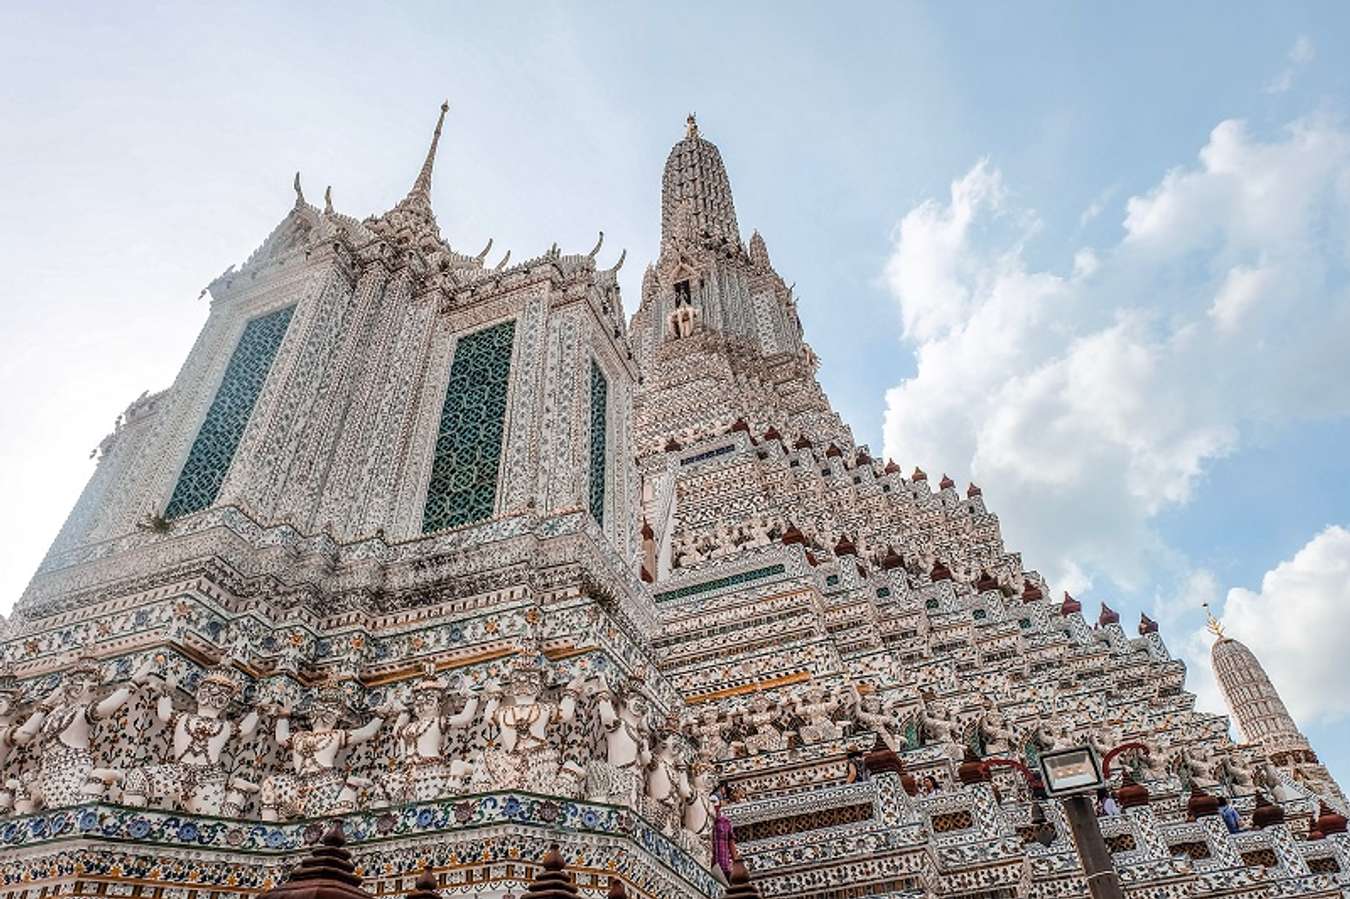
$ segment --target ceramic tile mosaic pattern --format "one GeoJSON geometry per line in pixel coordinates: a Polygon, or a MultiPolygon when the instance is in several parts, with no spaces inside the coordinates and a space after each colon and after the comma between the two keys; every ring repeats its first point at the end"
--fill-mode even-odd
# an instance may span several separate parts
{"type": "Polygon", "coordinates": [[[291,319],[294,307],[290,306],[254,319],[247,324],[229,361],[221,384],[207,412],[164,513],[167,520],[210,507],[215,501],[291,319]]]}
{"type": "Polygon", "coordinates": [[[600,524],[604,524],[605,492],[607,468],[606,443],[608,383],[599,365],[592,361],[590,383],[590,448],[589,471],[589,506],[592,517],[600,524]]]}
{"type": "Polygon", "coordinates": [[[505,419],[515,321],[506,321],[461,338],[456,346],[440,422],[423,520],[423,532],[430,533],[490,517],[494,506],[505,419]]]}
{"type": "Polygon", "coordinates": [[[621,874],[631,899],[720,899],[712,834],[736,828],[736,847],[765,899],[1072,899],[1088,894],[1061,804],[1034,800],[1024,770],[1050,749],[1087,744],[1148,796],[1099,822],[1128,895],[1150,899],[1327,899],[1350,894],[1344,798],[1248,649],[1220,635],[1212,657],[1249,742],[1234,742],[1227,718],[1200,710],[1154,621],[1128,632],[1108,607],[1093,620],[1007,547],[980,490],[872,457],[823,393],[797,311],[798,299],[757,232],[742,240],[721,155],[690,120],[666,167],[659,257],[643,272],[636,314],[626,318],[614,264],[556,247],[513,264],[455,250],[440,233],[429,196],[436,140],[407,196],[382,214],[359,218],[308,203],[297,181],[294,205],[251,258],[211,283],[211,317],[172,387],[135,400],[100,446],[97,471],[11,616],[0,619],[0,898],[220,899],[265,891],[340,817],[372,894],[403,895],[426,868],[445,897],[518,897],[555,840],[583,896],[604,895],[609,873],[621,874]],[[1252,822],[1267,796],[1285,821],[1230,834],[1215,814],[1189,814],[1203,787],[1252,822]],[[164,520],[146,515],[172,492],[164,520]]]}

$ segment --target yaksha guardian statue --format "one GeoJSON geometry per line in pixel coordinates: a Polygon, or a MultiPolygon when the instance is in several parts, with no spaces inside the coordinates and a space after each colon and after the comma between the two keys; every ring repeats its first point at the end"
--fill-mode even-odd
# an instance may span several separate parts
{"type": "Polygon", "coordinates": [[[983,747],[985,755],[1005,756],[1011,753],[1017,742],[1017,736],[1007,725],[997,705],[986,698],[984,709],[976,725],[976,732],[983,747]]]}
{"type": "Polygon", "coordinates": [[[292,733],[290,725],[292,711],[287,707],[276,708],[275,739],[280,748],[290,751],[295,774],[273,774],[264,779],[261,788],[261,817],[263,821],[350,813],[355,808],[360,789],[369,785],[369,781],[349,775],[337,767],[338,758],[343,749],[369,741],[378,731],[389,711],[379,708],[365,725],[355,729],[339,727],[347,704],[340,687],[331,680],[322,686],[313,700],[309,713],[311,728],[292,733]]]}
{"type": "Polygon", "coordinates": [[[707,864],[710,860],[712,834],[716,812],[712,798],[714,787],[715,768],[705,760],[695,760],[690,768],[691,784],[691,795],[684,809],[680,842],[684,849],[707,864]]]}
{"type": "Polygon", "coordinates": [[[103,793],[106,787],[120,780],[121,773],[113,769],[95,767],[92,743],[95,726],[115,714],[129,699],[133,687],[145,684],[153,662],[145,662],[133,675],[130,682],[118,687],[101,701],[95,702],[95,692],[100,683],[100,668],[95,658],[87,654],[77,657],[63,675],[61,682],[37,707],[28,719],[12,736],[13,743],[22,746],[36,742],[40,769],[31,801],[49,808],[77,805],[103,793]]]}
{"type": "Polygon", "coordinates": [[[873,731],[892,751],[903,751],[906,747],[906,741],[903,735],[899,717],[896,712],[898,702],[883,703],[882,699],[873,692],[860,696],[856,703],[855,715],[859,723],[865,728],[873,731]]]}
{"type": "Polygon", "coordinates": [[[798,727],[799,735],[804,743],[812,743],[839,739],[843,734],[843,728],[834,719],[835,712],[841,707],[840,699],[829,694],[821,684],[812,682],[796,700],[793,707],[796,714],[801,718],[803,723],[798,727]]]}
{"type": "Polygon", "coordinates": [[[679,731],[678,719],[671,717],[661,732],[646,778],[646,800],[643,805],[645,816],[669,835],[674,835],[682,824],[684,803],[692,797],[692,789],[689,781],[687,753],[679,731]]]}
{"type": "Polygon", "coordinates": [[[423,677],[414,684],[411,693],[412,710],[401,708],[393,728],[397,742],[398,762],[385,789],[385,796],[391,804],[428,801],[463,790],[473,767],[464,759],[446,760],[447,742],[456,730],[473,723],[479,704],[478,695],[468,692],[462,709],[448,716],[443,710],[450,693],[449,684],[435,674],[434,664],[425,665],[423,677]]]}
{"type": "MultiPolygon", "coordinates": [[[[565,794],[559,781],[562,771],[556,739],[559,726],[573,722],[584,678],[578,677],[564,687],[558,702],[543,699],[544,671],[537,661],[539,654],[523,651],[513,658],[506,685],[491,691],[483,716],[495,726],[497,733],[483,753],[481,764],[475,767],[473,783],[476,787],[496,789],[520,789],[556,795],[565,794]]],[[[567,776],[577,782],[567,786],[579,792],[581,772],[569,771],[567,776]]]]}
{"type": "Polygon", "coordinates": [[[236,816],[242,812],[243,794],[257,791],[257,785],[239,778],[230,778],[222,762],[222,752],[236,734],[247,739],[256,731],[259,716],[257,710],[250,710],[238,724],[222,717],[240,689],[226,662],[216,668],[201,677],[195,689],[196,708],[192,713],[175,709],[172,697],[176,684],[171,680],[163,682],[156,706],[156,715],[171,731],[170,761],[133,770],[127,773],[123,783],[123,801],[129,806],[144,807],[152,801],[161,806],[195,814],[236,816]]]}
{"type": "Polygon", "coordinates": [[[648,716],[650,705],[647,698],[636,685],[630,684],[616,695],[603,677],[596,682],[594,697],[596,712],[604,732],[605,759],[591,759],[587,767],[587,796],[589,800],[635,808],[643,785],[643,774],[651,760],[648,716]]]}
{"type": "MultiPolygon", "coordinates": [[[[0,773],[4,773],[15,746],[13,738],[19,726],[17,721],[19,693],[15,687],[12,674],[7,669],[0,673],[0,773]]],[[[13,810],[14,802],[14,788],[19,785],[16,778],[12,787],[7,780],[0,789],[0,813],[6,813],[13,810]]]]}

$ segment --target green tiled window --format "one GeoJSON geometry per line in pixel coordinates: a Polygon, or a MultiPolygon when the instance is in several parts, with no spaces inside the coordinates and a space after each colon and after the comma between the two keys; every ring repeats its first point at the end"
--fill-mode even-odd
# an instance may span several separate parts
{"type": "Polygon", "coordinates": [[[500,454],[502,446],[515,321],[506,321],[461,338],[456,346],[442,412],[424,513],[423,533],[429,533],[485,519],[492,514],[495,501],[500,454]]]}
{"type": "Polygon", "coordinates": [[[189,453],[164,513],[165,519],[172,519],[208,508],[214,503],[291,319],[295,306],[290,306],[248,321],[229,361],[223,378],[189,453]]]}
{"type": "Polygon", "coordinates": [[[654,599],[658,602],[663,602],[748,583],[762,578],[785,573],[785,565],[776,564],[704,582],[654,594],[654,599]]]}
{"type": "Polygon", "coordinates": [[[592,359],[591,376],[589,495],[589,505],[591,514],[598,524],[604,524],[605,489],[607,468],[606,445],[607,394],[608,387],[607,380],[597,363],[592,359]]]}

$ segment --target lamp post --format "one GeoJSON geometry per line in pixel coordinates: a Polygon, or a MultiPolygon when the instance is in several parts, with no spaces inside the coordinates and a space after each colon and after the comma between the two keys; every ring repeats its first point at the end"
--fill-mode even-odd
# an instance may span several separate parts
{"type": "Polygon", "coordinates": [[[1123,892],[1109,851],[1100,830],[1091,797],[1092,792],[1107,785],[1094,751],[1089,747],[1082,746],[1044,754],[1040,758],[1047,794],[1061,800],[1093,899],[1123,899],[1123,892]]]}

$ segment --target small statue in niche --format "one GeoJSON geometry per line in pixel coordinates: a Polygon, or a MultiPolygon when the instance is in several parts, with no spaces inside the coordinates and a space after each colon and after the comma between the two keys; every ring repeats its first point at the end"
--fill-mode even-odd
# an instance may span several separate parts
{"type": "Polygon", "coordinates": [[[698,755],[706,761],[719,761],[730,758],[734,755],[734,748],[728,741],[728,724],[722,720],[719,709],[710,706],[704,710],[701,716],[691,718],[688,723],[689,730],[695,737],[698,747],[698,755]]]}
{"type": "Polygon", "coordinates": [[[442,711],[450,687],[445,680],[436,676],[434,664],[426,663],[423,676],[412,688],[412,711],[401,709],[393,726],[399,759],[398,767],[392,771],[386,795],[391,802],[398,804],[433,800],[445,795],[462,791],[472,768],[465,759],[453,759],[447,765],[444,753],[448,739],[454,730],[467,726],[475,719],[479,703],[478,695],[464,690],[466,697],[462,710],[448,716],[442,711]]]}
{"type": "Polygon", "coordinates": [[[238,814],[241,810],[241,793],[257,792],[257,785],[240,778],[230,778],[222,763],[222,751],[236,734],[247,740],[256,730],[259,718],[257,709],[251,710],[237,723],[222,717],[239,690],[239,685],[225,662],[201,677],[195,689],[196,711],[185,712],[175,709],[172,697],[176,684],[173,680],[163,681],[156,705],[156,715],[171,732],[171,762],[137,768],[127,773],[123,783],[123,802],[134,807],[143,807],[153,800],[164,807],[204,815],[238,814]]]}
{"type": "Polygon", "coordinates": [[[925,742],[935,742],[950,746],[957,743],[960,726],[954,719],[950,711],[942,709],[930,709],[925,706],[921,719],[921,728],[925,738],[925,742]]]}
{"type": "Polygon", "coordinates": [[[129,683],[121,685],[101,701],[95,702],[95,691],[100,683],[100,666],[92,655],[82,654],[71,663],[62,676],[61,682],[37,707],[24,724],[11,733],[13,742],[21,747],[37,741],[35,755],[39,760],[39,771],[35,783],[36,797],[45,808],[56,808],[77,805],[102,795],[107,787],[121,780],[121,773],[113,769],[96,767],[91,745],[95,725],[115,714],[128,701],[133,688],[145,684],[153,662],[146,661],[134,673],[129,683]]]}
{"type": "Polygon", "coordinates": [[[290,724],[292,712],[289,707],[276,708],[275,739],[280,748],[290,750],[294,774],[273,774],[264,779],[261,788],[261,818],[265,821],[350,813],[355,807],[360,788],[370,785],[368,781],[345,773],[337,768],[338,755],[343,749],[366,742],[377,733],[389,711],[377,708],[369,721],[359,728],[349,730],[339,726],[346,707],[345,697],[337,684],[332,679],[320,687],[311,704],[309,714],[311,729],[292,732],[290,724]]]}
{"type": "Polygon", "coordinates": [[[906,742],[900,731],[893,704],[883,705],[881,698],[873,692],[862,696],[858,702],[855,714],[860,723],[877,734],[891,751],[903,751],[906,747],[906,742]]]}
{"type": "Polygon", "coordinates": [[[793,702],[793,709],[803,722],[798,730],[804,744],[838,739],[842,737],[844,731],[833,719],[833,715],[840,705],[840,701],[836,698],[828,695],[820,683],[813,683],[793,702]]]}
{"type": "Polygon", "coordinates": [[[977,724],[977,732],[984,746],[985,754],[1002,757],[1010,754],[1017,740],[1016,734],[1008,728],[1001,712],[996,704],[986,698],[983,712],[977,724]]]}
{"type": "Polygon", "coordinates": [[[742,714],[742,720],[748,731],[744,741],[746,749],[751,754],[776,751],[785,748],[786,742],[782,733],[777,725],[778,711],[768,696],[760,694],[750,700],[749,707],[742,714]]]}

